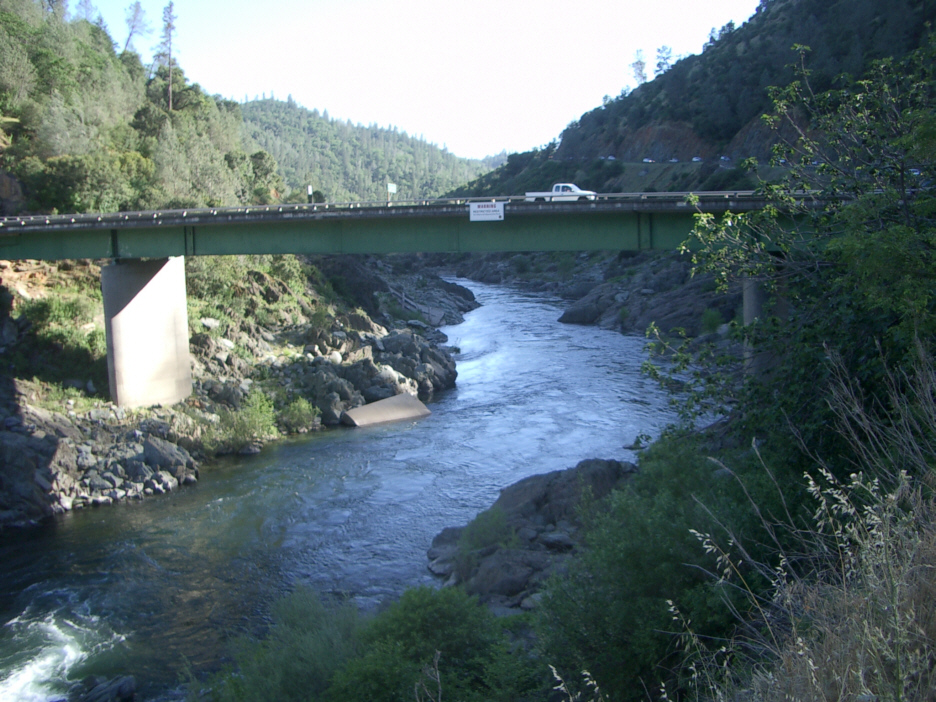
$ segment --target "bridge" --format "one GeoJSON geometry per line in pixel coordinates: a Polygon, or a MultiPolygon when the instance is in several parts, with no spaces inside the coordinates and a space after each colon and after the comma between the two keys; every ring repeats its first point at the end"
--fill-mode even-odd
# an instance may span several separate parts
{"type": "Polygon", "coordinates": [[[390,203],[333,203],[90,214],[34,216],[0,218],[0,257],[11,259],[61,259],[90,258],[133,259],[193,255],[268,254],[304,254],[598,250],[673,250],[686,240],[697,212],[739,212],[762,208],[766,202],[750,191],[699,192],[694,206],[687,201],[689,193],[632,193],[600,194],[593,200],[578,202],[527,202],[523,196],[419,200],[390,203]],[[469,213],[473,204],[490,203],[504,207],[502,221],[471,221],[469,213]]]}
{"type": "Polygon", "coordinates": [[[254,254],[379,254],[413,252],[506,252],[510,251],[673,250],[685,241],[699,212],[717,213],[759,210],[767,203],[751,191],[699,192],[691,205],[687,193],[617,193],[597,195],[594,200],[567,202],[527,202],[525,196],[454,198],[378,203],[331,203],[113,213],[9,217],[0,219],[0,258],[57,260],[81,258],[112,259],[113,263],[101,268],[110,391],[115,404],[125,407],[172,404],[190,395],[192,384],[188,343],[184,256],[254,254]]]}

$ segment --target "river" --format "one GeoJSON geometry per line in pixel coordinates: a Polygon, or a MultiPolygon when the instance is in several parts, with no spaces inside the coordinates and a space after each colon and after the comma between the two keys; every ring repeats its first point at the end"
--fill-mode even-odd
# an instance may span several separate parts
{"type": "Polygon", "coordinates": [[[674,417],[661,390],[639,372],[645,340],[599,329],[558,324],[563,305],[558,299],[460,280],[483,304],[460,325],[442,328],[457,348],[458,386],[429,405],[433,413],[423,420],[362,429],[338,429],[266,447],[258,456],[231,459],[203,468],[198,485],[159,498],[67,514],[41,528],[0,542],[0,700],[43,701],[61,699],[69,684],[88,675],[136,675],[141,699],[170,698],[186,668],[199,672],[215,668],[225,658],[228,636],[262,628],[271,601],[297,582],[310,583],[316,590],[351,597],[363,608],[371,608],[409,586],[434,583],[424,554],[432,539],[444,526],[463,524],[494,501],[500,489],[529,475],[567,468],[588,457],[634,459],[625,448],[640,432],[655,436],[674,417]]]}

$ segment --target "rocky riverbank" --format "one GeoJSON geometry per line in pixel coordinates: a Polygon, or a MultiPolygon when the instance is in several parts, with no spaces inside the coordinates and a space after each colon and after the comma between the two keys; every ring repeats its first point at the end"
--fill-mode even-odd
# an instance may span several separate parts
{"type": "Polygon", "coordinates": [[[457,276],[482,282],[513,285],[529,290],[547,292],[569,300],[569,306],[560,318],[562,322],[581,325],[593,325],[630,334],[644,334],[651,323],[655,323],[662,333],[667,334],[678,328],[691,337],[714,331],[719,326],[740,317],[741,291],[738,286],[721,293],[710,275],[693,275],[691,259],[688,255],[656,252],[584,252],[576,254],[537,253],[472,255],[458,260],[450,267],[457,276]]]}
{"type": "Polygon", "coordinates": [[[633,463],[602,459],[585,459],[573,468],[529,477],[503,489],[494,504],[468,525],[447,527],[436,536],[427,552],[429,570],[448,586],[460,585],[498,613],[507,614],[534,608],[538,599],[539,588],[548,577],[564,568],[569,557],[580,548],[579,531],[581,527],[578,510],[584,497],[597,503],[616,488],[622,486],[637,469],[633,463]]]}
{"type": "MultiPolygon", "coordinates": [[[[584,253],[563,255],[527,254],[444,257],[318,257],[315,264],[354,306],[323,324],[312,322],[314,300],[285,323],[261,325],[248,317],[218,333],[219,320],[208,316],[191,321],[194,392],[189,400],[175,407],[128,412],[96,398],[92,381],[78,377],[64,382],[93,398],[79,409],[73,398],[56,403],[43,402],[43,389],[37,381],[0,376],[0,451],[6,467],[0,474],[0,528],[33,524],[63,511],[161,494],[198,480],[199,464],[233,447],[211,443],[222,418],[242,409],[252,390],[260,386],[288,401],[303,397],[314,410],[314,421],[280,425],[281,433],[309,431],[338,424],[347,410],[404,392],[425,400],[454,385],[457,374],[452,354],[434,325],[459,323],[477,304],[469,290],[441,279],[434,271],[444,268],[462,277],[551,292],[573,300],[559,320],[574,324],[593,324],[627,333],[642,333],[653,320],[665,334],[678,326],[694,337],[704,331],[703,319],[717,325],[733,317],[740,304],[740,292],[718,293],[710,279],[691,276],[689,261],[677,255],[584,253]]],[[[14,353],[30,333],[30,321],[14,312],[16,298],[31,299],[43,294],[39,283],[49,277],[52,264],[21,262],[0,264],[4,297],[13,312],[0,321],[0,356],[14,353]]],[[[283,284],[265,273],[250,273],[246,293],[260,300],[277,301],[288,292],[283,284]]],[[[258,451],[263,437],[246,437],[232,448],[247,452],[258,451]]]]}
{"type": "MultiPolygon", "coordinates": [[[[163,494],[198,481],[200,467],[220,451],[258,452],[264,438],[250,435],[234,445],[213,443],[220,424],[248,405],[252,390],[262,387],[265,394],[280,396],[284,403],[301,397],[313,410],[304,424],[281,424],[280,433],[312,431],[339,424],[345,411],[404,392],[426,401],[456,383],[457,371],[446,338],[424,320],[428,311],[436,324],[460,322],[462,314],[478,305],[470,292],[427,273],[395,275],[382,261],[345,257],[339,262],[346,277],[356,280],[356,292],[372,288],[367,306],[335,315],[326,326],[298,314],[289,324],[263,326],[251,320],[228,326],[225,336],[217,333],[220,321],[210,317],[190,320],[194,386],[192,397],[173,407],[126,411],[98,397],[91,381],[79,377],[65,382],[82,396],[50,401],[47,385],[38,380],[0,376],[0,530],[31,525],[66,511],[163,494]]],[[[8,264],[2,267],[4,292],[9,300],[49,294],[34,283],[44,264],[8,264]]],[[[3,338],[0,358],[29,343],[30,322],[14,312],[0,321],[3,338]]],[[[270,300],[282,295],[281,284],[265,275],[252,277],[253,294],[270,300]]]]}

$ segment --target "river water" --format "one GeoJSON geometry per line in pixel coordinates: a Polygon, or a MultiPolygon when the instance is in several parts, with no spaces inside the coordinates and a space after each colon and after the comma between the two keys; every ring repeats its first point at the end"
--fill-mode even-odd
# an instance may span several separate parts
{"type": "Polygon", "coordinates": [[[0,547],[0,700],[43,701],[61,699],[69,684],[88,675],[134,674],[145,700],[169,696],[187,667],[197,673],[216,667],[226,654],[225,642],[232,635],[261,628],[271,601],[301,581],[321,591],[354,598],[364,608],[371,608],[409,586],[434,583],[424,554],[434,535],[446,526],[464,524],[496,499],[499,489],[529,475],[570,467],[587,457],[634,459],[624,447],[640,433],[655,435],[674,418],[661,391],[639,372],[644,339],[593,328],[558,324],[562,306],[558,299],[460,280],[483,304],[461,324],[442,329],[459,349],[457,387],[429,405],[432,415],[419,421],[361,429],[339,429],[268,447],[257,456],[232,459],[203,469],[198,485],[161,498],[71,513],[38,530],[6,539],[0,547]]]}

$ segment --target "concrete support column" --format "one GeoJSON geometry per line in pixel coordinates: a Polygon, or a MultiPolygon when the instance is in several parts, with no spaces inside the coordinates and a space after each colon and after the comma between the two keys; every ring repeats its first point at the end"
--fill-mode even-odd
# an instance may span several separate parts
{"type": "Polygon", "coordinates": [[[755,320],[763,315],[763,311],[764,305],[767,299],[767,294],[765,289],[763,283],[756,279],[750,278],[745,278],[742,282],[743,312],[743,322],[745,326],[752,324],[755,320]]]}
{"type": "MultiPolygon", "coordinates": [[[[745,278],[742,283],[743,313],[743,322],[745,327],[752,324],[759,318],[763,316],[767,295],[766,291],[762,282],[751,278],[745,278]]],[[[751,375],[757,378],[762,378],[767,368],[769,359],[765,358],[765,352],[756,353],[749,343],[745,342],[744,351],[744,369],[746,374],[751,375]]]]}
{"type": "MultiPolygon", "coordinates": [[[[764,309],[770,297],[764,283],[760,280],[746,277],[742,282],[743,310],[743,322],[745,326],[751,325],[765,314],[764,309]]],[[[776,359],[772,353],[763,351],[756,354],[749,344],[745,344],[744,353],[744,364],[745,372],[759,378],[763,377],[775,363],[776,359]]],[[[773,297],[771,310],[772,314],[782,320],[786,320],[788,316],[788,304],[783,292],[782,282],[773,297]]]]}
{"type": "Polygon", "coordinates": [[[189,355],[184,256],[151,260],[119,260],[101,269],[101,281],[105,318],[109,382],[112,401],[120,407],[133,407],[174,404],[188,397],[192,390],[191,364],[189,355]]]}

